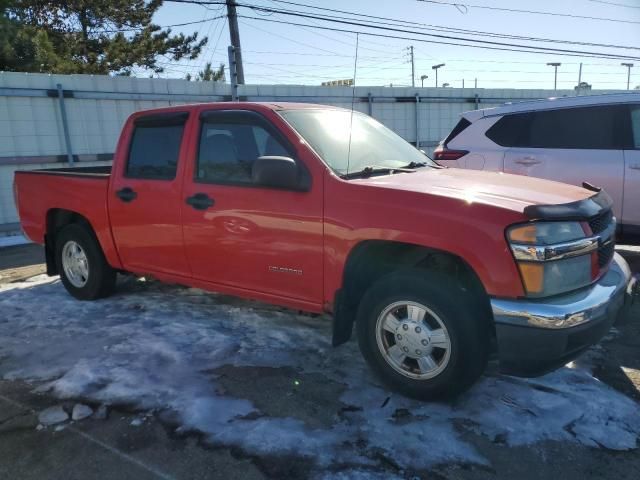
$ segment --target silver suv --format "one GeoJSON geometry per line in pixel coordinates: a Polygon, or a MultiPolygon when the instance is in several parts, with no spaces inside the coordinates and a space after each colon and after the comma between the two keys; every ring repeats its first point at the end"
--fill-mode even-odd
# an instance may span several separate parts
{"type": "Polygon", "coordinates": [[[435,150],[434,159],[443,166],[496,171],[539,177],[577,185],[586,183],[605,189],[614,201],[614,212],[618,220],[618,232],[620,240],[640,244],[640,93],[628,93],[557,98],[508,104],[495,108],[466,112],[452,131],[435,150]]]}

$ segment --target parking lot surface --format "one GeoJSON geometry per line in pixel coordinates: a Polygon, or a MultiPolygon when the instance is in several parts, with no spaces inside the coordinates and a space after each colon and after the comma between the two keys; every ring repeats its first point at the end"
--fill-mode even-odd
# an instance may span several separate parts
{"type": "MultiPolygon", "coordinates": [[[[0,250],[0,459],[0,478],[499,478],[639,478],[640,392],[640,308],[638,304],[603,342],[574,363],[537,379],[520,379],[499,375],[494,364],[472,390],[451,403],[419,403],[391,393],[372,377],[353,342],[335,349],[330,347],[330,318],[303,316],[284,309],[144,279],[121,278],[116,296],[96,302],[78,302],[67,295],[58,279],[43,276],[40,253],[32,246],[0,250]]],[[[640,272],[640,249],[619,247],[636,272],[640,272]]]]}

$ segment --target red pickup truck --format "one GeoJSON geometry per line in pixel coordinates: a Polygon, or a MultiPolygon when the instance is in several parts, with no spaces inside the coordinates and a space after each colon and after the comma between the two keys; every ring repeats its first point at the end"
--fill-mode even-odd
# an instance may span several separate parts
{"type": "Polygon", "coordinates": [[[441,167],[374,119],[356,112],[319,105],[245,103],[241,102],[179,106],[135,113],[127,120],[117,146],[113,167],[61,169],[15,172],[15,192],[24,234],[45,246],[48,275],[59,274],[68,293],[81,300],[94,300],[113,292],[117,272],[153,276],[162,280],[274,303],[306,312],[333,314],[333,345],[349,341],[355,324],[361,351],[373,370],[395,389],[407,395],[424,399],[452,396],[467,389],[483,373],[489,356],[496,353],[503,371],[518,375],[537,375],[567,362],[605,334],[631,293],[633,281],[626,262],[614,252],[615,221],[607,193],[528,177],[441,167]]]}

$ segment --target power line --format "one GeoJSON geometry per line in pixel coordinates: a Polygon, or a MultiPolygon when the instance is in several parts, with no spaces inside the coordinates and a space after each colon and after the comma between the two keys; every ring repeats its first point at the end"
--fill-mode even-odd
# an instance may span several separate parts
{"type": "Polygon", "coordinates": [[[599,3],[609,5],[624,7],[629,8],[633,8],[640,9],[640,6],[636,5],[631,5],[613,2],[601,0],[588,0],[595,3],[599,3]]]}
{"type": "MultiPolygon", "coordinates": [[[[298,11],[287,10],[236,3],[235,5],[253,10],[277,13],[289,16],[302,17],[306,19],[315,19],[335,23],[393,32],[406,33],[413,35],[426,36],[446,40],[452,40],[469,43],[463,44],[441,41],[428,41],[431,43],[463,46],[495,50],[514,51],[525,53],[553,53],[565,55],[625,60],[640,60],[640,57],[635,57],[610,53],[576,50],[509,43],[454,36],[412,31],[392,27],[375,25],[342,19],[333,18],[327,15],[321,16],[298,11]]],[[[407,37],[373,34],[368,32],[324,27],[293,22],[288,22],[289,24],[301,27],[318,28],[326,30],[339,31],[351,33],[358,33],[389,38],[408,39],[407,37]]],[[[179,3],[208,4],[218,4],[215,2],[208,2],[201,0],[168,0],[179,3]]],[[[279,23],[288,23],[270,18],[245,17],[250,18],[279,23]]]]}
{"type": "Polygon", "coordinates": [[[513,13],[521,13],[542,15],[581,19],[596,20],[632,24],[640,24],[640,21],[588,16],[572,14],[553,12],[540,11],[508,8],[504,7],[498,7],[466,3],[453,3],[436,0],[416,0],[425,3],[453,6],[460,10],[459,7],[464,7],[466,10],[469,7],[497,11],[503,11],[513,13]]]}
{"type": "MultiPolygon", "coordinates": [[[[367,35],[384,38],[416,41],[433,44],[438,44],[503,51],[511,51],[513,52],[547,54],[552,53],[567,56],[590,58],[594,58],[626,60],[640,60],[640,57],[634,57],[630,56],[597,52],[581,51],[565,49],[561,49],[494,42],[490,42],[472,39],[438,36],[462,41],[471,43],[459,43],[437,40],[429,40],[401,35],[393,35],[341,28],[303,24],[295,22],[278,20],[267,18],[263,18],[251,17],[243,15],[243,18],[302,27],[317,28],[325,30],[367,35]],[[492,45],[476,45],[472,43],[485,43],[489,43],[492,45]]],[[[335,20],[324,20],[332,22],[360,26],[367,28],[374,28],[386,31],[401,32],[405,32],[412,35],[429,36],[435,36],[432,34],[428,34],[420,32],[408,31],[383,27],[371,26],[354,22],[335,20]]]]}
{"type": "MultiPolygon", "coordinates": [[[[562,53],[566,52],[590,55],[605,55],[610,58],[614,58],[623,59],[632,58],[622,55],[564,49],[516,44],[469,38],[412,31],[386,26],[373,25],[344,19],[339,19],[329,15],[319,16],[299,11],[276,9],[254,6],[243,4],[237,4],[238,6],[249,8],[255,10],[269,11],[289,16],[302,17],[308,19],[315,19],[329,22],[382,30],[396,32],[432,37],[441,39],[462,41],[490,45],[505,46],[519,48],[531,49],[562,53]]],[[[631,47],[629,48],[640,49],[640,47],[631,47]]],[[[639,57],[632,57],[635,59],[640,59],[639,57]]]]}
{"type": "MultiPolygon", "coordinates": [[[[174,24],[167,25],[163,25],[157,26],[161,29],[185,26],[197,24],[201,24],[206,22],[213,21],[224,17],[227,15],[221,15],[217,16],[199,20],[186,22],[174,24]]],[[[118,33],[133,32],[143,30],[148,27],[135,27],[124,29],[119,29],[101,30],[102,33],[118,33]]]]}
{"type": "MultiPolygon", "coordinates": [[[[597,43],[545,38],[482,31],[465,29],[440,25],[434,25],[394,18],[370,15],[356,12],[322,7],[284,0],[271,0],[269,1],[291,5],[304,7],[317,10],[350,15],[370,19],[383,20],[397,24],[394,26],[408,25],[412,25],[427,29],[444,32],[455,32],[463,34],[471,34],[499,38],[505,38],[521,40],[571,44],[575,45],[630,49],[640,49],[640,47],[610,44],[597,43]]],[[[381,22],[371,22],[380,24],[381,22]]]]}

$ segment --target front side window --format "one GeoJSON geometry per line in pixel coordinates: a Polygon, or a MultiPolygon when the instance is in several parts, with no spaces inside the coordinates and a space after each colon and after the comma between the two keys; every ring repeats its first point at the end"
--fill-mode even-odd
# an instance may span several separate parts
{"type": "Polygon", "coordinates": [[[175,179],[184,125],[185,116],[182,120],[170,119],[165,122],[161,119],[156,121],[147,121],[143,118],[135,124],[129,152],[125,175],[129,178],[141,178],[167,180],[175,179]]]}
{"type": "Polygon", "coordinates": [[[432,166],[436,166],[428,157],[385,126],[368,116],[360,113],[343,110],[319,109],[299,109],[295,110],[284,110],[278,112],[310,145],[316,152],[334,171],[340,175],[359,171],[366,167],[400,168],[415,163],[425,163],[432,166]]]}
{"type": "Polygon", "coordinates": [[[282,156],[291,157],[291,155],[279,140],[263,127],[255,123],[247,122],[226,122],[223,120],[211,122],[206,121],[202,123],[196,172],[196,179],[204,182],[236,184],[252,184],[252,167],[257,158],[263,156],[282,156]]]}

